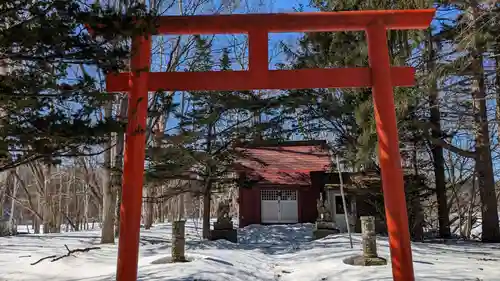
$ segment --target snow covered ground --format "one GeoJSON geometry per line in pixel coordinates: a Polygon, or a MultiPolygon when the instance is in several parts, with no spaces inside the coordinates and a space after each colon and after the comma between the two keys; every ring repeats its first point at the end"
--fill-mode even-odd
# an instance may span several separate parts
{"type": "MultiPolygon", "coordinates": [[[[316,241],[311,241],[312,225],[267,226],[250,226],[239,231],[240,244],[234,244],[224,241],[201,241],[200,237],[201,231],[199,222],[188,221],[186,225],[187,241],[187,256],[192,262],[177,264],[156,264],[170,254],[170,241],[171,229],[169,224],[157,225],[150,230],[142,230],[138,280],[201,281],[240,281],[262,280],[285,281],[319,281],[334,280],[357,281],[392,280],[390,265],[379,267],[356,267],[343,264],[342,259],[361,252],[360,236],[354,235],[354,249],[350,249],[347,235],[335,235],[316,241]]],[[[99,231],[88,231],[59,234],[29,235],[0,238],[0,280],[16,281],[21,280],[44,280],[57,281],[62,280],[109,281],[114,280],[117,249],[117,245],[99,245],[99,231]],[[55,255],[63,255],[67,253],[64,244],[70,249],[100,246],[101,249],[72,255],[52,263],[49,258],[35,265],[30,264],[46,256],[55,255]]],[[[413,248],[414,265],[417,280],[500,280],[500,245],[458,242],[450,244],[414,243],[413,248]]],[[[388,258],[388,246],[387,239],[382,237],[379,241],[379,253],[384,257],[388,258]]]]}

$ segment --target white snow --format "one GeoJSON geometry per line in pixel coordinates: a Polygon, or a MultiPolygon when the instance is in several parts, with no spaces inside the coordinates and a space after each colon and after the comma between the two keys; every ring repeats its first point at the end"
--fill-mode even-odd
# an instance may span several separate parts
{"type": "MultiPolygon", "coordinates": [[[[157,225],[149,230],[141,230],[141,241],[138,280],[201,281],[240,281],[262,280],[285,281],[313,281],[336,280],[357,281],[392,280],[391,266],[359,267],[346,265],[341,261],[346,257],[361,253],[361,236],[354,235],[354,249],[350,249],[347,235],[341,234],[332,236],[316,241],[311,241],[312,233],[312,225],[250,226],[239,231],[239,244],[234,244],[224,241],[201,241],[200,236],[201,231],[199,222],[188,221],[186,225],[187,240],[186,253],[191,262],[179,264],[164,263],[157,264],[170,255],[171,228],[169,224],[157,225]]],[[[62,280],[108,281],[115,280],[117,245],[99,245],[99,231],[87,231],[58,234],[24,235],[0,238],[0,280],[18,281],[43,280],[57,281],[62,280]],[[45,256],[66,254],[65,244],[71,249],[99,246],[103,248],[73,255],[54,262],[45,260],[36,265],[29,265],[45,256]]],[[[464,242],[449,244],[413,243],[414,266],[417,280],[500,280],[500,245],[464,242]]],[[[383,237],[378,237],[379,255],[388,258],[389,254],[387,239],[383,237]]]]}

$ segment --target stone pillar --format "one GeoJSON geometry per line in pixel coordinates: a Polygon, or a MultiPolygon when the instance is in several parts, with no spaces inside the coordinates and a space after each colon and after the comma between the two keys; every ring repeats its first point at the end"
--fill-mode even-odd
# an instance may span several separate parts
{"type": "Polygon", "coordinates": [[[367,258],[372,258],[377,257],[376,233],[375,230],[375,218],[372,216],[361,216],[360,221],[361,219],[362,238],[363,256],[367,258]]]}
{"type": "Polygon", "coordinates": [[[387,264],[387,260],[384,258],[378,256],[377,251],[375,225],[375,217],[371,216],[361,216],[360,218],[362,233],[362,245],[363,251],[362,255],[357,255],[344,259],[343,262],[350,265],[365,266],[378,266],[387,264]]]}
{"type": "Polygon", "coordinates": [[[179,221],[174,221],[172,224],[172,262],[184,262],[186,261],[185,254],[185,222],[186,221],[183,220],[179,221]]]}

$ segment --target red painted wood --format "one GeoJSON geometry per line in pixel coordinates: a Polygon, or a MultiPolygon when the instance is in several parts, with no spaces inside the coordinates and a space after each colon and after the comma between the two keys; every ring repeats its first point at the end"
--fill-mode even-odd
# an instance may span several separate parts
{"type": "Polygon", "coordinates": [[[268,49],[268,33],[264,30],[257,29],[250,32],[249,41],[249,71],[258,79],[260,78],[265,79],[269,68],[268,65],[269,58],[268,49]]]}
{"type": "MultiPolygon", "coordinates": [[[[413,274],[407,217],[398,148],[398,137],[392,91],[393,86],[413,86],[413,74],[409,76],[409,70],[400,69],[395,71],[389,65],[387,42],[385,33],[387,29],[423,29],[428,28],[436,10],[400,10],[398,11],[372,11],[246,15],[184,16],[161,17],[159,21],[158,32],[164,34],[193,34],[250,33],[251,53],[256,59],[250,58],[250,73],[243,72],[211,73],[183,73],[151,74],[151,78],[146,74],[127,74],[125,80],[122,73],[117,77],[108,76],[108,91],[131,91],[129,107],[123,183],[122,213],[117,272],[117,281],[137,281],[138,240],[140,228],[141,204],[145,141],[144,130],[138,133],[134,132],[137,127],[146,124],[146,104],[138,101],[147,100],[148,90],[231,90],[354,87],[373,87],[378,135],[380,144],[380,159],[386,203],[386,209],[390,222],[388,227],[390,232],[392,266],[394,281],[413,281],[413,274]],[[258,44],[264,44],[264,32],[289,32],[344,31],[348,30],[368,30],[370,63],[371,69],[345,69],[274,71],[264,71],[267,48],[258,44]]],[[[145,69],[150,65],[151,45],[150,39],[134,39],[134,48],[141,50],[132,57],[132,69],[145,69]]],[[[254,196],[260,212],[260,192],[258,196],[254,196]]]]}
{"type": "Polygon", "coordinates": [[[316,204],[316,201],[319,197],[320,192],[319,187],[312,185],[309,188],[300,190],[301,204],[302,205],[301,210],[302,219],[301,222],[306,223],[311,223],[315,222],[318,216],[316,204]]]}
{"type": "Polygon", "coordinates": [[[246,208],[246,204],[248,196],[247,195],[247,189],[245,188],[239,188],[238,191],[238,203],[239,211],[238,213],[239,217],[238,226],[241,228],[247,226],[247,216],[248,212],[246,208]]]}
{"type": "Polygon", "coordinates": [[[270,32],[310,32],[333,31],[354,31],[365,30],[369,24],[377,20],[382,21],[387,29],[423,29],[428,28],[436,10],[430,9],[425,10],[389,10],[367,11],[321,12],[306,13],[302,12],[294,13],[270,14],[254,14],[220,15],[182,16],[166,16],[158,18],[158,25],[157,32],[160,34],[229,34],[246,33],[254,29],[270,32]]]}
{"type": "MultiPolygon", "coordinates": [[[[263,71],[254,75],[249,71],[190,72],[152,72],[149,76],[149,91],[156,91],[160,90],[169,91],[187,91],[216,90],[223,91],[230,90],[267,89],[299,89],[322,88],[341,88],[372,87],[371,72],[369,68],[333,68],[331,69],[311,69],[289,70],[277,70],[263,71]]],[[[413,86],[415,70],[411,67],[392,67],[391,72],[393,86],[413,86]]],[[[112,74],[107,76],[106,83],[107,91],[111,92],[128,91],[128,74],[124,73],[116,75],[112,74]]]]}
{"type": "Polygon", "coordinates": [[[261,189],[259,188],[252,188],[252,197],[253,195],[252,206],[253,216],[252,221],[253,223],[258,224],[262,223],[261,208],[262,208],[261,203],[261,189]]]}
{"type": "Polygon", "coordinates": [[[395,110],[393,90],[390,75],[390,62],[386,31],[382,24],[370,26],[367,32],[369,51],[369,63],[373,71],[373,96],[377,135],[378,135],[379,160],[381,168],[384,200],[392,263],[393,279],[399,281],[414,281],[414,276],[408,219],[405,193],[399,146],[397,122],[395,110]]]}
{"type": "Polygon", "coordinates": [[[303,216],[303,211],[304,205],[306,206],[303,201],[303,192],[299,189],[296,190],[297,194],[297,202],[298,222],[300,223],[304,223],[306,218],[306,217],[303,216]]]}
{"type": "Polygon", "coordinates": [[[294,188],[298,186],[302,189],[308,189],[311,183],[309,173],[312,171],[327,171],[330,167],[331,161],[329,153],[326,149],[322,149],[322,145],[315,145],[308,144],[299,146],[297,145],[288,146],[284,145],[280,146],[269,146],[246,148],[239,148],[248,156],[238,160],[238,169],[245,172],[247,178],[251,180],[257,180],[260,187],[266,187],[275,188],[278,186],[283,189],[294,188]]]}
{"type": "Polygon", "coordinates": [[[142,194],[146,136],[145,136],[148,101],[148,72],[143,69],[149,70],[151,54],[151,40],[143,37],[138,37],[133,39],[133,49],[137,51],[131,60],[131,69],[144,71],[134,71],[130,74],[127,82],[131,89],[128,104],[128,123],[126,131],[126,140],[124,154],[124,160],[122,190],[122,199],[120,209],[120,229],[117,266],[117,280],[137,281],[137,268],[142,199],[142,194]]]}

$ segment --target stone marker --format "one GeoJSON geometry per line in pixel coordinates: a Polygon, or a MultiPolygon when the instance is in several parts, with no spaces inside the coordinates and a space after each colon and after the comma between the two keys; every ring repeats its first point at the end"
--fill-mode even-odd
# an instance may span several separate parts
{"type": "Polygon", "coordinates": [[[375,230],[375,218],[371,216],[363,216],[360,218],[361,222],[362,237],[363,253],[363,257],[370,258],[377,257],[376,233],[375,230]]]}
{"type": "Polygon", "coordinates": [[[219,203],[217,211],[217,220],[214,224],[214,229],[210,233],[210,240],[216,240],[223,239],[237,244],[237,230],[233,226],[232,218],[230,216],[230,201],[226,200],[219,203]]]}
{"type": "Polygon", "coordinates": [[[332,234],[336,234],[340,232],[336,226],[334,222],[330,212],[326,206],[322,197],[320,197],[317,201],[318,218],[316,222],[315,227],[313,231],[313,236],[314,240],[320,239],[332,234]]]}
{"type": "Polygon", "coordinates": [[[172,262],[185,262],[187,261],[185,255],[185,222],[186,221],[183,220],[179,221],[174,221],[172,224],[172,262]]]}
{"type": "Polygon", "coordinates": [[[344,259],[344,263],[351,265],[366,266],[386,265],[388,260],[378,256],[377,251],[376,239],[375,224],[375,218],[372,216],[361,216],[362,242],[362,246],[363,254],[351,257],[344,259]]]}

